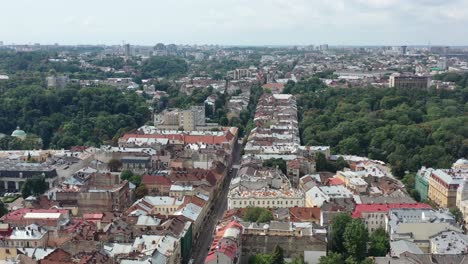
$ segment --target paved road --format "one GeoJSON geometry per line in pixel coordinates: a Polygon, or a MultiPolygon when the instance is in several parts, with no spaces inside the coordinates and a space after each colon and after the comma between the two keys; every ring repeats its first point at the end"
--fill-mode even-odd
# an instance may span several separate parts
{"type": "MultiPolygon", "coordinates": [[[[192,263],[198,264],[203,263],[208,253],[209,248],[211,245],[215,229],[218,222],[222,217],[227,208],[227,195],[229,190],[229,186],[232,178],[237,174],[237,169],[233,168],[232,172],[228,174],[222,186],[219,197],[215,198],[213,209],[206,218],[206,220],[203,224],[204,227],[201,231],[198,239],[195,239],[194,244],[192,251],[192,257],[195,261],[192,263]]],[[[233,164],[238,164],[240,159],[240,155],[242,146],[236,146],[236,149],[234,151],[234,160],[233,164]]]]}

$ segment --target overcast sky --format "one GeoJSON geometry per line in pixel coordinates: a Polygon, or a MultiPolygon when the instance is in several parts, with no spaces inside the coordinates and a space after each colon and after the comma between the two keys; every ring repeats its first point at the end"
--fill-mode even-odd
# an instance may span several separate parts
{"type": "Polygon", "coordinates": [[[158,42],[184,44],[273,45],[318,44],[327,43],[333,45],[398,45],[402,44],[415,45],[421,44],[468,45],[468,0],[165,0],[0,0],[0,42],[21,44],[37,42],[43,44],[119,44],[123,43],[153,45],[158,42]]]}

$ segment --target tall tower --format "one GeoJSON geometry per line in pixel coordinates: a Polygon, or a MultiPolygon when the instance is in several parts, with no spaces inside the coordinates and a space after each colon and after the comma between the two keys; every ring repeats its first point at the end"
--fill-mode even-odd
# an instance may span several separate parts
{"type": "Polygon", "coordinates": [[[124,47],[124,53],[125,57],[130,57],[131,53],[131,49],[130,44],[125,44],[124,47]]]}

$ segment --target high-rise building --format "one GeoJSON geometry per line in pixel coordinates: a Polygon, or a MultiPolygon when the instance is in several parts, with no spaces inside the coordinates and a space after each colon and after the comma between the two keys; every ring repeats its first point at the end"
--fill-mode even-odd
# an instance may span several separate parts
{"type": "Polygon", "coordinates": [[[442,70],[446,70],[448,68],[447,59],[446,57],[441,57],[438,62],[437,64],[437,68],[441,69],[442,70]]]}
{"type": "Polygon", "coordinates": [[[407,46],[401,46],[401,53],[402,55],[406,55],[407,51],[407,46]]]}
{"type": "Polygon", "coordinates": [[[47,87],[48,88],[65,88],[69,81],[69,77],[67,75],[63,75],[61,76],[52,76],[46,77],[47,87]]]}
{"type": "Polygon", "coordinates": [[[389,79],[389,87],[391,88],[416,89],[426,89],[430,87],[430,78],[427,76],[405,75],[396,74],[392,74],[389,79]]]}
{"type": "Polygon", "coordinates": [[[125,44],[124,47],[124,54],[127,58],[128,57],[131,55],[131,49],[130,44],[125,44]]]}

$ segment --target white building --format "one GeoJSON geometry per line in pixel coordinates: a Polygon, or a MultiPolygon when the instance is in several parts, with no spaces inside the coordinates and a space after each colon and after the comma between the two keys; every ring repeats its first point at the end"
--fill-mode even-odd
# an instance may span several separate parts
{"type": "Polygon", "coordinates": [[[288,190],[276,190],[272,189],[252,190],[247,190],[241,191],[240,188],[234,188],[229,192],[228,197],[228,210],[238,208],[245,208],[251,206],[266,208],[282,208],[299,207],[303,207],[305,203],[304,198],[304,194],[302,191],[294,189],[288,190]]]}

